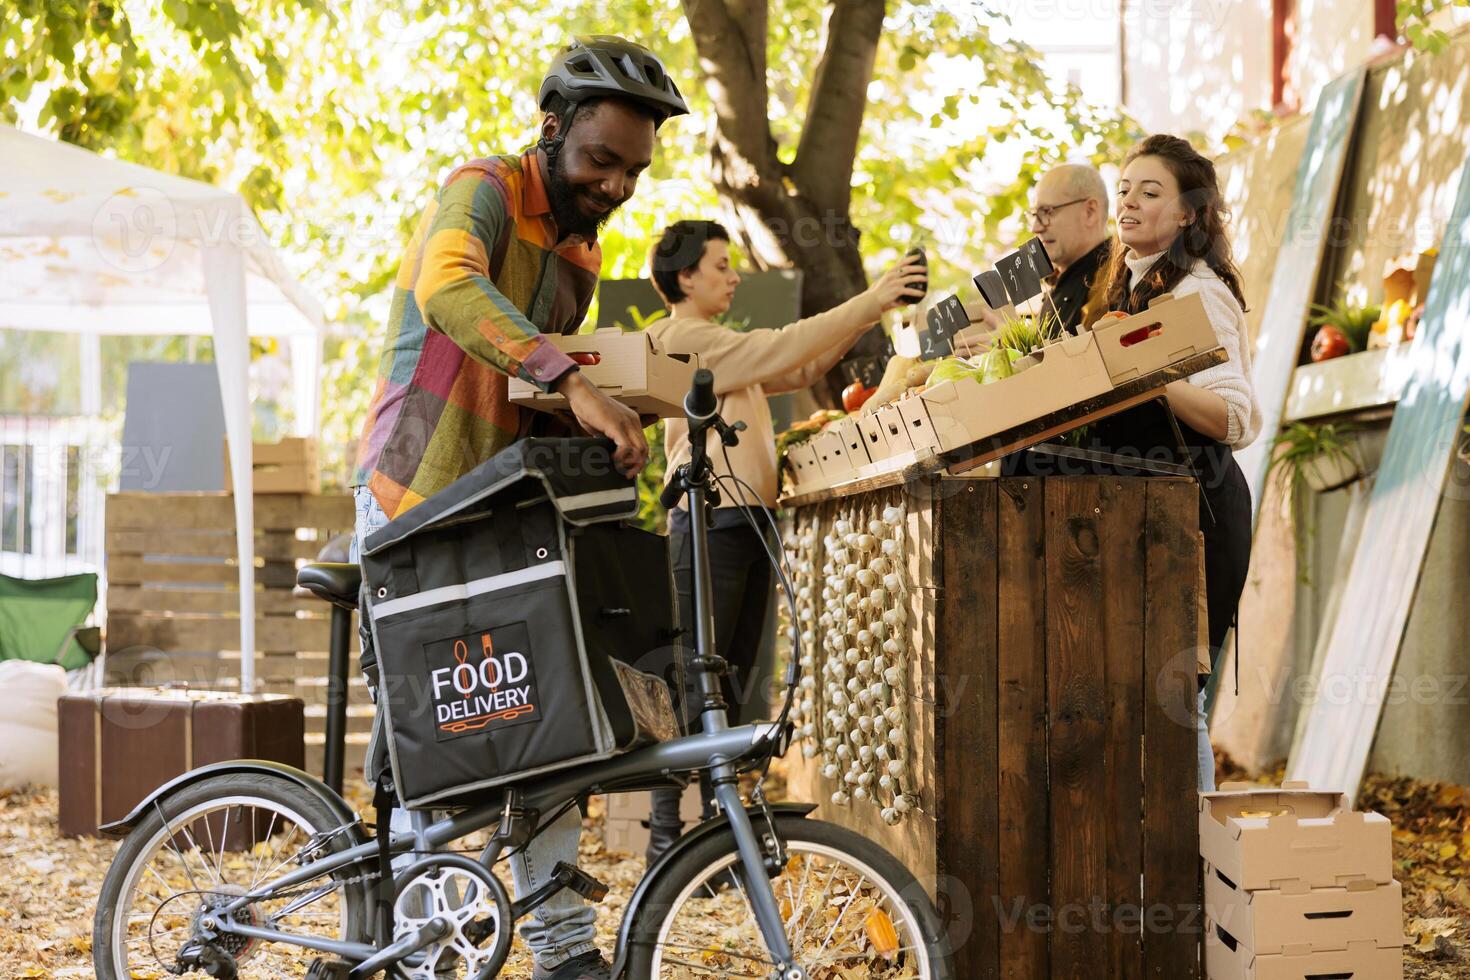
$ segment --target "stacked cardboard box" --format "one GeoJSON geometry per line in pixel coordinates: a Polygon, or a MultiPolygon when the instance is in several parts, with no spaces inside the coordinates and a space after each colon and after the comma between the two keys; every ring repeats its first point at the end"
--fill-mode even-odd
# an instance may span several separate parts
{"type": "Polygon", "coordinates": [[[1352,811],[1343,793],[1310,791],[1304,783],[1287,783],[1279,788],[1263,788],[1249,784],[1226,784],[1219,793],[1201,794],[1199,818],[1201,849],[1205,864],[1206,970],[1209,980],[1306,980],[1313,977],[1337,976],[1363,980],[1396,980],[1401,976],[1403,935],[1401,886],[1392,877],[1391,825],[1382,815],[1352,811]]]}
{"type": "MultiPolygon", "coordinates": [[[[700,360],[697,354],[664,351],[651,334],[609,327],[586,334],[548,336],[549,343],[580,362],[582,376],[612,398],[643,415],[683,418],[683,399],[689,391],[700,360]]],[[[509,400],[515,404],[546,412],[565,411],[568,406],[565,396],[545,391],[517,377],[511,377],[508,388],[509,400]]]]}
{"type": "MultiPolygon", "coordinates": [[[[650,834],[648,824],[651,808],[650,792],[610,793],[606,798],[604,830],[604,845],[607,850],[625,852],[641,856],[647,848],[650,834]]],[[[684,822],[686,830],[702,819],[702,804],[697,781],[686,788],[680,801],[680,817],[684,822]]]]}

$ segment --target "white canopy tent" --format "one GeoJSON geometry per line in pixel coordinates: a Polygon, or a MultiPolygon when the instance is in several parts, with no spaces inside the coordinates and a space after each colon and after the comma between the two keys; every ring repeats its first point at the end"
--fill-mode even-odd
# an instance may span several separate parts
{"type": "Polygon", "coordinates": [[[321,308],[285,270],[257,221],[236,193],[99,155],[0,125],[0,328],[108,334],[212,334],[228,439],[237,528],[240,598],[241,685],[244,692],[254,690],[254,537],[251,483],[251,409],[248,392],[249,336],[274,336],[287,340],[293,365],[297,432],[316,431],[322,320],[321,308]]]}

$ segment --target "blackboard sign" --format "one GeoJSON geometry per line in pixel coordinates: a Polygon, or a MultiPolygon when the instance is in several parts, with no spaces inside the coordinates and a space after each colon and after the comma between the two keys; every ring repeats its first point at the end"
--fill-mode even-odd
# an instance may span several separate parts
{"type": "Polygon", "coordinates": [[[1008,301],[1003,280],[999,272],[992,269],[973,276],[973,280],[985,303],[993,310],[998,310],[1007,305],[1008,301]]]}
{"type": "Polygon", "coordinates": [[[946,356],[953,352],[953,337],[968,326],[968,317],[958,296],[952,295],[940,301],[929,310],[926,319],[926,329],[920,332],[921,355],[924,360],[946,356]]]}
{"type": "Polygon", "coordinates": [[[876,388],[881,381],[887,361],[892,354],[891,350],[881,354],[860,355],[843,362],[842,367],[843,376],[849,383],[860,382],[864,387],[876,388]]]}
{"type": "Polygon", "coordinates": [[[1006,293],[1012,304],[1019,306],[1041,292],[1042,285],[1040,276],[1026,255],[1020,249],[1004,256],[995,263],[996,269],[1000,274],[1006,293]]]}
{"type": "Polygon", "coordinates": [[[1052,274],[1054,267],[1047,253],[1043,244],[1039,238],[1033,238],[1022,245],[1019,250],[1026,259],[1039,282],[1052,274]]]}

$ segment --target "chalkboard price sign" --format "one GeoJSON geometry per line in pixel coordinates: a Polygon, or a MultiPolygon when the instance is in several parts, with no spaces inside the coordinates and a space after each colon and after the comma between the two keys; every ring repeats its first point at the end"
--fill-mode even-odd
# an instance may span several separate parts
{"type": "Polygon", "coordinates": [[[998,310],[1007,305],[1008,299],[1002,277],[996,270],[992,269],[980,273],[972,278],[986,304],[993,310],[998,310]]]}
{"type": "Polygon", "coordinates": [[[860,382],[864,387],[875,388],[880,384],[887,362],[892,352],[881,354],[863,355],[848,359],[842,366],[843,373],[849,383],[860,382]]]}
{"type": "Polygon", "coordinates": [[[953,337],[968,326],[968,316],[959,297],[951,294],[929,310],[926,319],[926,329],[920,333],[921,355],[924,360],[946,356],[953,352],[953,337]]]}
{"type": "Polygon", "coordinates": [[[1040,290],[1040,282],[1053,273],[1054,267],[1047,253],[1043,244],[1039,238],[1032,238],[1018,249],[1026,259],[1035,275],[1038,283],[1038,293],[1040,290]]]}
{"type": "Polygon", "coordinates": [[[1012,304],[1019,306],[1041,292],[1041,277],[1026,254],[1020,249],[1001,257],[995,264],[996,270],[1000,273],[1006,293],[1012,304]]]}

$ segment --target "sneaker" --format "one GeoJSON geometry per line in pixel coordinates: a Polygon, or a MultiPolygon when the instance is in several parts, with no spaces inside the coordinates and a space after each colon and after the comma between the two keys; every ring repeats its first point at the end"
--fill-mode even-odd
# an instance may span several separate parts
{"type": "Polygon", "coordinates": [[[533,971],[533,980],[611,980],[611,968],[598,951],[592,951],[568,960],[552,970],[545,971],[538,964],[533,971]]]}

